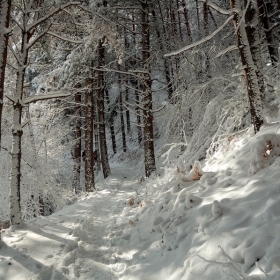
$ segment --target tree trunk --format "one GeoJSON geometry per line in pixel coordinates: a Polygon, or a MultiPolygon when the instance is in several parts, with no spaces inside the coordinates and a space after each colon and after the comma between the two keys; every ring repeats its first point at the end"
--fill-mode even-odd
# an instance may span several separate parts
{"type": "MultiPolygon", "coordinates": [[[[168,100],[171,101],[173,96],[173,86],[171,80],[170,72],[167,58],[164,58],[164,69],[165,77],[167,85],[168,96],[168,100]]],[[[153,10],[152,13],[155,23],[156,21],[156,26],[155,26],[157,38],[158,38],[159,46],[160,49],[163,54],[167,52],[168,51],[164,49],[164,37],[162,36],[160,31],[159,28],[160,23],[159,22],[157,19],[155,11],[153,6],[153,10]]],[[[163,33],[165,33],[165,31],[164,24],[163,27],[163,33]]],[[[163,24],[164,20],[162,17],[162,24],[163,24]]],[[[160,11],[161,17],[162,15],[162,13],[160,9],[160,11]]],[[[160,5],[159,8],[161,9],[160,5]]]]}
{"type": "MultiPolygon", "coordinates": [[[[22,31],[22,42],[21,47],[20,58],[18,61],[15,98],[13,103],[14,113],[13,117],[12,134],[13,138],[12,143],[12,148],[11,152],[12,158],[11,179],[10,198],[10,217],[12,225],[18,225],[22,223],[20,200],[21,165],[21,149],[22,135],[23,133],[21,124],[22,108],[23,89],[25,74],[25,70],[27,65],[28,55],[28,51],[27,47],[29,42],[30,36],[29,32],[22,31]]],[[[24,22],[27,20],[24,14],[24,22]]]]}
{"type": "Polygon", "coordinates": [[[115,108],[115,104],[112,105],[112,108],[110,108],[109,94],[107,90],[105,91],[106,95],[107,104],[109,109],[108,108],[109,116],[109,123],[111,138],[112,144],[112,148],[115,155],[117,151],[117,149],[115,135],[114,123],[114,119],[117,114],[117,112],[115,108]]]}
{"type": "MultiPolygon", "coordinates": [[[[127,107],[125,111],[126,115],[127,133],[128,135],[131,131],[130,117],[130,113],[127,107]]],[[[126,75],[125,82],[126,85],[125,90],[125,101],[128,102],[129,98],[128,80],[128,78],[126,75]]],[[[127,39],[126,28],[124,28],[124,38],[125,48],[127,49],[129,48],[129,44],[127,39]]],[[[126,62],[125,63],[125,71],[128,72],[128,66],[126,62]]]]}
{"type": "MultiPolygon", "coordinates": [[[[247,88],[251,117],[251,121],[254,127],[255,133],[258,131],[263,123],[263,118],[262,114],[263,108],[262,96],[259,87],[258,77],[256,72],[259,70],[255,64],[252,55],[249,40],[248,40],[244,22],[242,20],[240,23],[240,17],[236,12],[233,21],[235,30],[237,30],[237,43],[239,50],[245,78],[247,88]],[[238,31],[237,29],[239,23],[238,31]]],[[[241,7],[240,0],[230,0],[230,5],[232,9],[236,9],[241,11],[241,7]]]]}
{"type": "Polygon", "coordinates": [[[181,17],[179,5],[179,0],[176,0],[176,6],[178,19],[178,23],[179,31],[181,42],[183,42],[183,36],[181,22],[181,17]]]}
{"type": "MultiPolygon", "coordinates": [[[[130,113],[128,108],[127,107],[125,111],[126,113],[126,119],[127,129],[127,133],[128,135],[131,131],[130,117],[130,113]]],[[[128,85],[128,81],[127,77],[125,81],[126,85],[125,96],[125,101],[128,102],[129,100],[129,92],[128,85]]]]}
{"type": "Polygon", "coordinates": [[[95,189],[94,170],[93,149],[93,121],[94,117],[93,110],[93,94],[92,87],[93,79],[91,79],[93,78],[87,79],[87,84],[88,88],[86,93],[85,102],[86,107],[85,114],[85,121],[86,125],[85,136],[85,188],[86,192],[93,192],[95,189]]]}
{"type": "Polygon", "coordinates": [[[188,11],[187,9],[185,0],[182,0],[182,4],[183,10],[185,12],[183,12],[185,20],[186,30],[188,41],[190,45],[192,43],[192,39],[190,26],[189,21],[188,11]]]}
{"type": "Polygon", "coordinates": [[[268,46],[268,50],[270,57],[271,62],[273,67],[277,67],[277,63],[279,59],[279,55],[277,45],[274,37],[273,30],[271,27],[270,20],[268,15],[273,12],[271,8],[270,10],[269,7],[271,7],[271,3],[267,3],[267,5],[266,6],[263,0],[258,0],[258,2],[259,12],[263,27],[265,33],[268,46]]]}
{"type": "Polygon", "coordinates": [[[75,138],[74,157],[74,172],[73,187],[75,191],[76,194],[78,189],[79,191],[80,189],[80,181],[81,161],[81,93],[77,92],[75,95],[76,111],[76,115],[75,113],[76,121],[75,119],[76,124],[75,131],[75,138]]]}
{"type": "MultiPolygon", "coordinates": [[[[126,152],[127,150],[126,139],[125,128],[123,112],[123,107],[122,94],[121,79],[121,75],[122,74],[118,73],[118,79],[119,97],[119,104],[120,112],[121,126],[122,136],[123,152],[126,152]]],[[[120,66],[118,63],[117,67],[120,72],[120,66]]]]}
{"type": "Polygon", "coordinates": [[[7,29],[9,28],[10,14],[11,4],[11,0],[0,0],[0,151],[1,149],[1,143],[2,135],[1,131],[2,125],[3,101],[4,95],[4,87],[5,69],[6,65],[7,55],[8,38],[7,29]]]}
{"type": "MultiPolygon", "coordinates": [[[[259,33],[260,24],[260,20],[258,11],[258,7],[256,3],[255,3],[250,2],[249,6],[245,15],[245,19],[246,27],[245,27],[249,44],[251,51],[253,62],[255,66],[255,72],[257,76],[257,80],[259,85],[260,96],[261,100],[264,100],[265,89],[264,82],[264,78],[262,73],[262,69],[261,46],[261,39],[259,33]]],[[[248,0],[244,0],[244,5],[247,6],[247,4],[248,0]]]]}
{"type": "Polygon", "coordinates": [[[148,11],[148,7],[147,3],[142,2],[142,57],[143,69],[148,73],[145,73],[142,81],[143,87],[143,98],[144,108],[143,112],[144,130],[144,147],[145,169],[145,174],[148,178],[156,169],[155,159],[154,152],[153,125],[152,102],[152,91],[151,89],[152,83],[149,71],[149,65],[150,43],[149,32],[148,11]]]}
{"type": "MultiPolygon", "coordinates": [[[[98,81],[97,102],[98,111],[99,129],[100,150],[101,156],[101,161],[104,178],[107,178],[111,173],[108,158],[107,146],[106,139],[105,122],[105,118],[104,113],[105,115],[104,104],[104,74],[102,71],[98,71],[98,81]]],[[[98,68],[101,69],[105,64],[105,48],[102,44],[102,40],[99,40],[98,47],[98,68]]]]}
{"type": "Polygon", "coordinates": [[[95,95],[94,102],[94,127],[95,145],[96,157],[96,161],[95,165],[99,173],[100,170],[101,172],[101,167],[100,150],[99,138],[98,121],[98,114],[97,99],[97,95],[95,95]]]}

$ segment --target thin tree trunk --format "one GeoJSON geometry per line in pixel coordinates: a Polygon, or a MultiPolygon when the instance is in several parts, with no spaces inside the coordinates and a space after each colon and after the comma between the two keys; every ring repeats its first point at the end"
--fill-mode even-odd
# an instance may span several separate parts
{"type": "MultiPolygon", "coordinates": [[[[209,24],[208,15],[209,9],[206,3],[204,1],[203,6],[203,10],[204,28],[204,35],[205,37],[209,35],[209,24]]],[[[210,71],[210,64],[209,51],[207,50],[205,54],[206,55],[205,64],[205,78],[207,79],[211,78],[210,71]]],[[[207,91],[208,96],[210,96],[211,90],[210,86],[209,85],[207,91]]]]}
{"type": "MultiPolygon", "coordinates": [[[[245,15],[246,28],[247,36],[248,40],[254,65],[255,65],[255,71],[257,76],[257,80],[259,85],[260,96],[261,100],[264,100],[265,88],[264,82],[264,78],[262,73],[262,69],[261,46],[261,39],[259,33],[260,24],[260,20],[258,12],[258,7],[256,3],[255,3],[250,2],[249,6],[245,15]]],[[[244,5],[247,6],[247,4],[248,0],[244,0],[244,5]]]]}
{"type": "Polygon", "coordinates": [[[98,171],[101,171],[101,167],[100,150],[99,136],[98,123],[98,114],[97,99],[97,95],[95,95],[94,102],[94,128],[95,144],[96,156],[97,156],[96,160],[96,164],[95,164],[98,171]]]}
{"type": "Polygon", "coordinates": [[[76,194],[78,189],[79,191],[80,189],[80,182],[81,162],[81,93],[77,92],[75,95],[75,100],[76,106],[75,110],[76,112],[75,116],[76,120],[75,119],[76,124],[75,131],[75,138],[74,157],[74,174],[73,187],[75,191],[76,194]]]}
{"type": "MultiPolygon", "coordinates": [[[[167,85],[168,97],[169,100],[172,100],[173,94],[173,86],[171,81],[171,77],[167,58],[164,58],[164,69],[165,77],[167,85]]],[[[155,23],[156,21],[156,26],[155,26],[157,38],[158,38],[159,46],[160,49],[163,54],[167,52],[168,51],[164,49],[164,38],[161,34],[159,27],[160,24],[158,20],[157,21],[156,13],[153,5],[153,9],[152,13],[155,23]]],[[[161,21],[163,28],[163,32],[165,35],[164,19],[162,18],[162,21],[161,21]]],[[[162,17],[163,17],[162,13],[161,8],[159,5],[161,17],[162,17]]]]}
{"type": "MultiPolygon", "coordinates": [[[[99,126],[99,135],[100,145],[101,161],[104,178],[106,178],[111,174],[108,157],[106,138],[105,123],[105,118],[104,113],[105,115],[104,104],[104,74],[102,71],[98,71],[98,89],[97,94],[98,92],[97,99],[98,114],[99,126]]],[[[101,69],[105,64],[105,48],[102,44],[102,40],[99,40],[98,49],[98,68],[101,69]]]]}
{"type": "Polygon", "coordinates": [[[273,29],[271,27],[270,21],[268,15],[273,11],[271,10],[269,11],[267,7],[268,7],[270,7],[271,3],[267,3],[267,6],[265,4],[263,0],[258,0],[258,4],[260,16],[265,34],[268,46],[268,50],[270,57],[271,62],[273,67],[277,67],[277,63],[279,59],[279,55],[278,50],[273,33],[273,29]]]}
{"type": "Polygon", "coordinates": [[[87,85],[88,87],[85,98],[85,103],[86,107],[85,114],[85,121],[86,125],[85,136],[85,188],[86,192],[93,192],[95,189],[94,169],[93,150],[93,120],[94,116],[93,111],[93,94],[92,87],[93,79],[91,79],[93,78],[87,79],[87,85]]]}
{"type": "Polygon", "coordinates": [[[200,22],[199,9],[198,0],[195,0],[196,7],[196,11],[197,21],[199,33],[201,36],[200,31],[200,22]]]}
{"type": "MultiPolygon", "coordinates": [[[[29,120],[28,124],[30,140],[34,155],[33,168],[36,170],[39,164],[37,161],[37,152],[36,148],[35,139],[32,126],[31,119],[30,108],[30,104],[28,104],[28,106],[26,110],[26,119],[29,120]]],[[[40,206],[40,215],[43,216],[45,215],[44,207],[43,192],[42,190],[39,190],[39,197],[38,201],[40,206]]],[[[23,95],[25,98],[29,98],[25,89],[23,89],[23,95]]],[[[30,198],[34,200],[34,196],[33,196],[30,198]]],[[[46,140],[44,140],[45,146],[46,144],[46,140]]]]}
{"type": "MultiPolygon", "coordinates": [[[[127,131],[128,135],[131,131],[130,118],[130,113],[127,107],[125,111],[126,113],[126,117],[127,131]]],[[[125,101],[128,102],[129,98],[128,80],[128,77],[126,77],[125,82],[126,85],[125,90],[125,101]]],[[[124,32],[125,48],[129,49],[128,48],[129,46],[126,34],[126,28],[124,28],[124,32]]],[[[125,68],[126,72],[128,71],[128,67],[126,61],[125,63],[125,68]]]]}
{"type": "MultiPolygon", "coordinates": [[[[126,152],[127,150],[126,140],[125,127],[123,112],[123,108],[122,93],[121,80],[121,76],[119,72],[118,74],[118,79],[119,97],[119,106],[120,110],[121,128],[122,136],[123,152],[126,152]]],[[[118,63],[117,67],[120,72],[120,66],[118,63]]]]}
{"type": "Polygon", "coordinates": [[[179,8],[179,0],[176,0],[176,5],[177,11],[178,21],[179,31],[181,42],[183,42],[183,36],[181,22],[181,16],[179,8]]]}
{"type": "MultiPolygon", "coordinates": [[[[255,133],[258,131],[263,123],[263,115],[262,117],[263,106],[261,92],[259,88],[258,78],[257,74],[258,68],[256,71],[256,66],[253,59],[249,42],[247,37],[247,33],[245,28],[245,24],[242,22],[240,22],[240,17],[236,12],[233,21],[234,27],[237,32],[237,43],[239,50],[242,64],[244,72],[244,75],[247,87],[248,97],[250,109],[251,117],[251,121],[254,127],[255,133]],[[239,28],[237,29],[239,23],[239,28]]],[[[241,7],[240,0],[230,0],[230,5],[232,9],[236,9],[241,11],[241,7]]]]}
{"type": "MultiPolygon", "coordinates": [[[[139,146],[142,143],[143,139],[141,124],[141,117],[140,115],[141,113],[138,106],[139,106],[139,100],[140,102],[139,93],[139,84],[138,80],[134,77],[133,76],[131,82],[135,90],[136,109],[137,121],[137,137],[139,146]]],[[[134,47],[136,44],[136,27],[134,15],[133,13],[132,17],[133,25],[132,23],[133,36],[132,38],[134,47]]],[[[135,57],[135,61],[133,62],[133,66],[137,65],[136,64],[137,57],[135,57]]]]}
{"type": "MultiPolygon", "coordinates": [[[[128,135],[131,131],[130,117],[130,113],[128,108],[127,107],[125,111],[126,113],[126,117],[127,131],[128,135]]],[[[125,96],[125,101],[128,102],[129,100],[129,92],[128,85],[128,81],[127,77],[125,81],[126,85],[125,96]]]]}
{"type": "Polygon", "coordinates": [[[0,151],[1,149],[1,143],[2,135],[1,131],[2,125],[3,101],[4,95],[4,84],[5,72],[7,57],[8,36],[7,32],[6,32],[9,26],[10,17],[11,1],[12,0],[0,0],[0,151]]]}
{"type": "MultiPolygon", "coordinates": [[[[20,196],[21,169],[21,151],[22,135],[23,133],[21,124],[22,108],[23,89],[25,74],[25,70],[27,65],[28,55],[28,51],[27,46],[29,41],[30,35],[28,32],[22,31],[22,42],[21,47],[20,58],[18,61],[18,65],[16,83],[16,97],[13,103],[14,113],[13,118],[12,135],[13,137],[11,154],[12,156],[11,181],[10,196],[10,217],[12,225],[18,225],[22,223],[21,209],[20,202],[21,201],[20,196]]],[[[27,21],[25,14],[24,17],[23,22],[27,21]]]]}
{"type": "MultiPolygon", "coordinates": [[[[114,123],[115,114],[116,116],[117,114],[115,107],[115,104],[113,104],[112,108],[108,110],[109,112],[109,122],[111,138],[112,144],[112,148],[115,155],[117,151],[117,150],[115,134],[114,123]]],[[[108,108],[110,108],[110,105],[109,94],[107,90],[105,90],[106,97],[108,108]]]]}
{"type": "Polygon", "coordinates": [[[45,216],[44,206],[44,202],[42,193],[39,193],[39,197],[38,201],[39,199],[40,210],[40,214],[41,216],[45,216]]]}
{"type": "Polygon", "coordinates": [[[148,13],[148,5],[142,1],[142,59],[143,67],[147,73],[143,79],[142,83],[143,85],[143,94],[144,108],[143,112],[144,130],[144,146],[145,168],[145,174],[148,178],[156,169],[154,150],[153,120],[152,107],[152,93],[151,89],[152,83],[149,71],[149,65],[148,65],[150,46],[149,30],[148,13]]]}
{"type": "Polygon", "coordinates": [[[188,11],[187,9],[185,0],[182,0],[182,4],[183,10],[185,12],[183,12],[185,20],[186,30],[188,40],[189,44],[191,44],[193,40],[192,39],[190,26],[189,21],[188,11]]]}

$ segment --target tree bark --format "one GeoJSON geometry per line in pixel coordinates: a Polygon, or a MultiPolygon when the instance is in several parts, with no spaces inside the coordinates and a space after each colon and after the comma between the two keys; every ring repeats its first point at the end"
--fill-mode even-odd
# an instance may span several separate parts
{"type": "MultiPolygon", "coordinates": [[[[136,110],[137,122],[137,135],[138,143],[140,146],[143,140],[143,135],[141,125],[141,113],[138,106],[139,106],[139,99],[140,101],[139,92],[139,82],[136,78],[132,76],[131,80],[131,84],[132,84],[134,89],[135,89],[136,110]]],[[[132,27],[133,35],[132,40],[134,47],[136,44],[136,27],[134,13],[132,15],[132,22],[133,22],[132,27]]],[[[135,67],[136,65],[137,58],[135,55],[134,59],[135,59],[132,64],[134,64],[131,66],[135,67]]],[[[158,2],[159,4],[161,3],[159,2],[158,2]]]]}
{"type": "MultiPolygon", "coordinates": [[[[237,45],[239,49],[241,61],[242,63],[247,89],[249,103],[251,116],[251,121],[254,127],[255,133],[258,131],[263,123],[263,118],[262,114],[263,108],[262,96],[259,87],[258,77],[256,72],[259,70],[255,64],[252,55],[249,40],[248,40],[244,22],[242,20],[240,23],[240,16],[235,12],[233,21],[236,32],[237,41],[237,45]],[[237,31],[237,29],[239,23],[239,27],[237,31]]],[[[230,5],[232,9],[236,9],[241,12],[241,7],[240,0],[230,0],[230,5]]]]}
{"type": "MultiPolygon", "coordinates": [[[[166,82],[167,84],[168,100],[171,101],[173,96],[173,86],[171,81],[171,77],[167,58],[164,58],[164,70],[166,82]]],[[[164,49],[164,36],[162,36],[160,31],[159,28],[159,21],[157,20],[156,13],[153,6],[152,14],[155,22],[156,22],[156,26],[155,27],[157,38],[158,38],[159,46],[160,49],[163,54],[167,52],[168,51],[164,49]]],[[[163,32],[165,35],[165,28],[163,24],[164,22],[163,16],[161,11],[161,7],[159,5],[160,11],[161,17],[162,17],[161,21],[163,28],[163,32]]]]}
{"type": "MultiPolygon", "coordinates": [[[[108,157],[106,138],[105,123],[105,118],[104,113],[105,115],[104,104],[104,74],[102,71],[98,71],[98,80],[97,101],[98,112],[99,128],[99,135],[100,145],[101,161],[104,178],[106,178],[111,174],[108,157]]],[[[99,40],[98,47],[98,68],[101,69],[105,64],[105,48],[102,44],[102,40],[99,40]]]]}
{"type": "Polygon", "coordinates": [[[266,38],[268,46],[268,50],[270,57],[271,62],[273,67],[277,67],[277,63],[279,59],[279,55],[277,45],[274,37],[273,30],[271,27],[270,20],[268,16],[272,11],[272,8],[270,11],[269,7],[271,7],[271,3],[267,3],[267,6],[263,0],[258,0],[257,3],[258,3],[260,18],[261,19],[266,38]]]}
{"type": "Polygon", "coordinates": [[[189,21],[188,11],[187,9],[185,0],[182,0],[183,14],[184,14],[186,29],[187,36],[189,44],[191,44],[193,40],[192,39],[190,26],[189,21]]]}
{"type": "Polygon", "coordinates": [[[86,107],[85,114],[85,121],[86,125],[85,136],[85,188],[86,192],[93,192],[95,189],[94,169],[93,150],[93,122],[94,118],[93,107],[93,93],[92,89],[93,85],[93,81],[92,77],[87,79],[87,84],[88,88],[86,93],[85,102],[86,107]]]}
{"type": "Polygon", "coordinates": [[[76,110],[75,119],[76,117],[75,123],[76,121],[75,134],[75,138],[74,157],[74,172],[73,187],[75,191],[76,194],[78,189],[79,191],[80,189],[80,181],[81,161],[81,93],[77,92],[75,95],[76,110]]]}
{"type": "Polygon", "coordinates": [[[147,2],[142,2],[142,61],[144,70],[148,73],[145,73],[142,81],[143,87],[143,98],[144,108],[143,112],[144,132],[144,147],[145,169],[145,174],[148,178],[156,169],[154,150],[153,120],[152,105],[152,93],[151,89],[152,83],[150,75],[149,65],[150,43],[149,33],[148,10],[148,6],[147,2]]]}
{"type": "MultiPolygon", "coordinates": [[[[126,115],[127,132],[129,134],[131,131],[130,117],[130,113],[127,107],[125,111],[126,115]]],[[[125,88],[125,101],[128,102],[129,98],[128,80],[128,77],[126,77],[125,80],[126,87],[125,88]]],[[[126,34],[126,28],[124,28],[124,34],[125,48],[127,48],[128,50],[129,45],[126,34]]],[[[125,69],[127,73],[128,71],[128,66],[126,62],[125,63],[125,69]]]]}
{"type": "Polygon", "coordinates": [[[109,123],[111,138],[112,144],[112,148],[115,155],[117,151],[117,149],[115,134],[114,123],[114,119],[117,114],[117,112],[115,108],[115,104],[112,105],[112,108],[110,108],[109,94],[107,90],[105,91],[106,95],[107,105],[109,109],[108,108],[109,114],[109,123]]]}
{"type": "MultiPolygon", "coordinates": [[[[122,94],[121,79],[121,75],[122,74],[118,73],[118,79],[119,97],[119,107],[120,111],[121,127],[122,136],[123,152],[126,152],[127,150],[126,139],[125,126],[123,112],[123,107],[122,94]]],[[[120,66],[118,63],[117,67],[120,72],[120,66]]]]}
{"type": "MultiPolygon", "coordinates": [[[[261,100],[264,100],[265,89],[264,82],[264,78],[262,73],[262,69],[261,46],[261,40],[259,32],[260,26],[260,19],[258,11],[258,7],[256,3],[254,3],[250,2],[249,6],[246,13],[245,14],[245,19],[246,27],[245,27],[249,44],[254,65],[255,65],[255,72],[257,76],[257,80],[259,85],[260,96],[261,100]]],[[[247,4],[248,0],[244,0],[244,5],[247,6],[247,4]]]]}
{"type": "MultiPolygon", "coordinates": [[[[13,103],[14,113],[13,117],[12,134],[13,138],[12,143],[12,148],[11,152],[12,158],[11,179],[10,198],[10,219],[12,225],[18,225],[22,223],[21,211],[20,200],[21,202],[20,195],[21,169],[21,149],[22,135],[23,133],[21,123],[22,110],[23,90],[25,74],[25,70],[27,66],[28,54],[28,48],[27,48],[31,35],[23,29],[22,32],[22,41],[21,46],[20,57],[18,60],[18,64],[16,77],[16,89],[15,98],[13,103]]],[[[23,19],[24,27],[27,25],[27,17],[24,13],[23,19]]]]}
{"type": "Polygon", "coordinates": [[[2,127],[2,118],[3,108],[4,88],[4,84],[5,72],[7,57],[8,35],[7,30],[9,27],[10,18],[11,0],[0,0],[0,151],[1,149],[1,143],[2,135],[1,131],[2,127]]]}

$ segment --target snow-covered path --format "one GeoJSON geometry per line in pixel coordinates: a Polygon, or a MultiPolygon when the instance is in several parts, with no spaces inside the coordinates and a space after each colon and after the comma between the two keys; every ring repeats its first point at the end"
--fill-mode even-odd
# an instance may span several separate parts
{"type": "Polygon", "coordinates": [[[63,209],[63,210],[48,217],[43,217],[13,232],[6,230],[0,252],[0,280],[21,280],[25,279],[34,280],[99,279],[120,279],[117,275],[124,270],[125,265],[113,256],[118,249],[112,242],[112,237],[118,233],[117,223],[124,206],[132,181],[135,171],[118,167],[112,170],[114,174],[104,181],[102,188],[99,192],[63,209]]]}

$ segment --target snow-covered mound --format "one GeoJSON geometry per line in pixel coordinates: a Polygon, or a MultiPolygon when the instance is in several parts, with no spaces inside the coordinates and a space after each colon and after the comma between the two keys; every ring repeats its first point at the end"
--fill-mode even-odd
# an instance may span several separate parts
{"type": "MultiPolygon", "coordinates": [[[[199,166],[193,169],[190,174],[182,169],[182,161],[179,167],[165,177],[147,181],[145,186],[152,185],[156,186],[154,195],[149,196],[141,202],[141,208],[137,205],[128,205],[123,212],[129,212],[129,221],[125,219],[125,215],[120,219],[119,224],[124,229],[121,236],[115,236],[115,243],[120,247],[126,247],[126,253],[130,252],[130,257],[126,261],[128,268],[120,275],[125,279],[187,279],[191,280],[200,279],[214,280],[221,279],[280,279],[280,155],[280,136],[279,123],[263,127],[257,135],[253,136],[249,133],[241,138],[233,137],[229,138],[227,145],[222,147],[207,163],[203,171],[199,170],[199,166]],[[195,169],[197,172],[198,176],[192,176],[195,169]],[[130,226],[123,227],[126,221],[130,226]]],[[[123,250],[114,257],[121,259],[125,254],[123,250]]]]}

